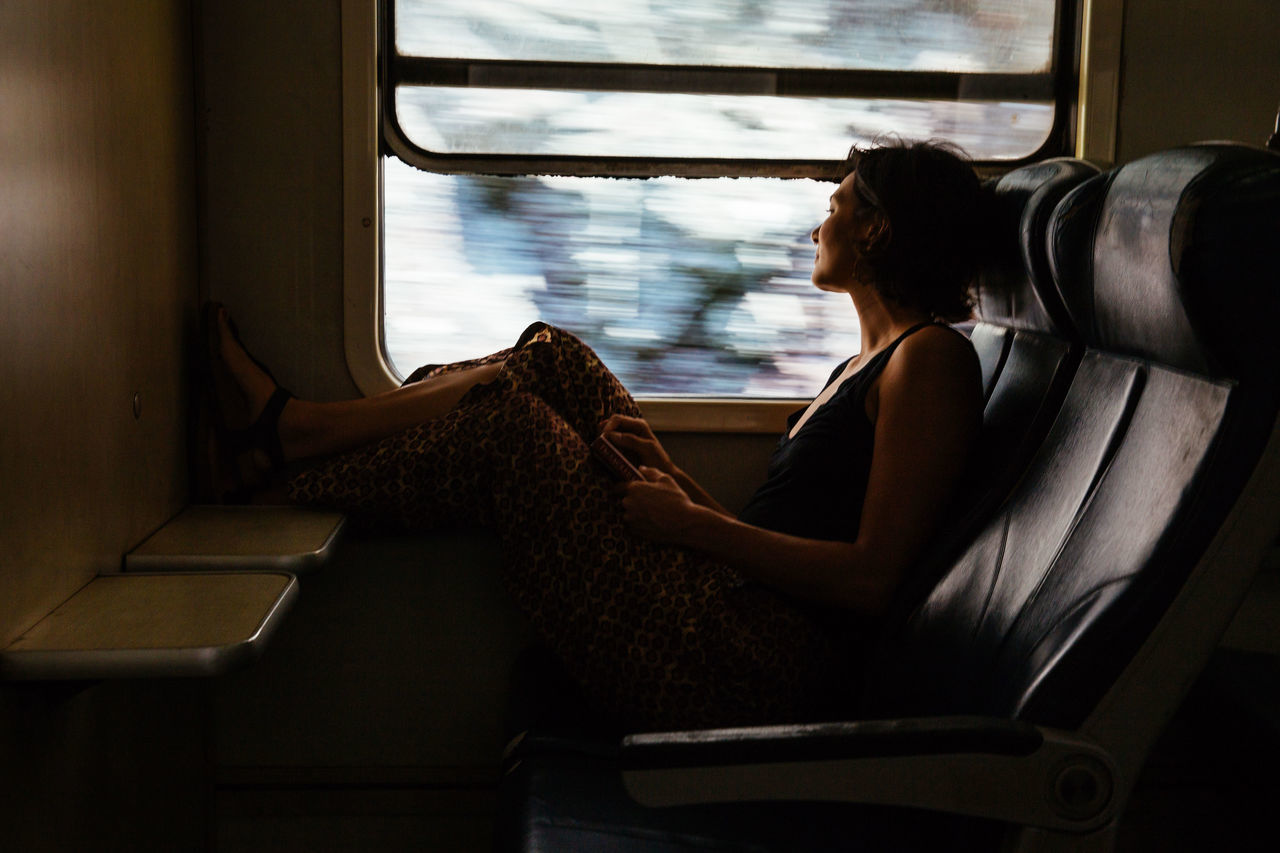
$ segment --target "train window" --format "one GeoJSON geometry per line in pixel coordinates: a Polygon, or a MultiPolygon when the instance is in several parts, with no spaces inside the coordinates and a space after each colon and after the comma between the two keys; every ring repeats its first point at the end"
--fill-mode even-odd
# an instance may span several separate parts
{"type": "Polygon", "coordinates": [[[857,350],[858,328],[847,300],[816,292],[809,283],[810,230],[821,218],[836,170],[850,144],[888,135],[952,140],[991,168],[1067,152],[1076,5],[1068,0],[665,0],[620,4],[572,0],[387,0],[382,11],[383,256],[382,345],[395,372],[501,349],[535,318],[561,325],[585,338],[634,392],[645,396],[792,397],[811,395],[837,359],[857,350]]]}

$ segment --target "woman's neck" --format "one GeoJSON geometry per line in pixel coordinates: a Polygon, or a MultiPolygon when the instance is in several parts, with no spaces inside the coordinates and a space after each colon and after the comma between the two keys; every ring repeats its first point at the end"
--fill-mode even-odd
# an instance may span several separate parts
{"type": "Polygon", "coordinates": [[[856,286],[849,291],[859,319],[861,334],[861,349],[859,354],[863,356],[880,351],[909,328],[923,322],[929,322],[932,318],[927,314],[918,310],[907,308],[885,297],[870,286],[856,286]]]}

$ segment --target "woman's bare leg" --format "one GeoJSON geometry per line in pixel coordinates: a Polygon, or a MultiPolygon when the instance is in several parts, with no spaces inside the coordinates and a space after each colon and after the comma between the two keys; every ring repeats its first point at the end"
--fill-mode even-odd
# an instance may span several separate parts
{"type": "MultiPolygon", "coordinates": [[[[313,402],[294,398],[285,404],[278,421],[278,431],[285,460],[290,461],[335,453],[361,446],[441,416],[452,410],[472,386],[493,380],[504,362],[494,363],[445,374],[365,398],[335,402],[313,402]]],[[[231,333],[225,309],[218,312],[220,358],[245,401],[247,410],[253,419],[261,412],[276,389],[276,384],[248,355],[231,333]]]]}
{"type": "Polygon", "coordinates": [[[494,378],[503,365],[499,362],[432,378],[370,397],[340,402],[319,403],[295,399],[286,404],[279,421],[282,446],[286,461],[331,454],[364,445],[441,416],[452,410],[471,387],[494,378]]]}

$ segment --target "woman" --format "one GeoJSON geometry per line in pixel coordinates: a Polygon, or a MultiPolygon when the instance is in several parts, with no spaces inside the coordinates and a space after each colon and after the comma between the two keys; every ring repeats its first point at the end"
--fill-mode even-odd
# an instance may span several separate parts
{"type": "Polygon", "coordinates": [[[849,641],[880,615],[942,519],[980,426],[982,404],[978,361],[966,338],[939,322],[968,315],[967,283],[979,260],[982,191],[969,165],[942,146],[914,143],[852,152],[824,222],[814,230],[816,287],[849,294],[862,326],[862,351],[837,368],[817,399],[791,419],[771,462],[768,479],[738,518],[727,512],[669,458],[628,394],[585,345],[558,329],[535,323],[511,349],[484,358],[423,371],[423,379],[374,397],[336,404],[295,400],[244,350],[221,308],[210,317],[209,338],[215,397],[227,420],[251,426],[222,432],[222,479],[248,479],[295,460],[315,460],[287,482],[288,498],[414,529],[482,523],[502,536],[507,584],[533,625],[598,709],[633,727],[732,725],[814,718],[827,712],[833,688],[851,680],[849,641]],[[602,432],[639,465],[644,480],[617,486],[590,459],[588,444],[602,432]]]}

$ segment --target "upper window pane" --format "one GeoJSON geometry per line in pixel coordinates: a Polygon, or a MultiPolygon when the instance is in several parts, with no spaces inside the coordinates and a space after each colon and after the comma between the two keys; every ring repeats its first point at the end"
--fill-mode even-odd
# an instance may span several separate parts
{"type": "Polygon", "coordinates": [[[877,69],[1030,73],[1048,71],[1051,62],[1055,0],[634,0],[624,3],[589,0],[396,0],[396,45],[401,54],[440,58],[780,68],[877,69]]]}
{"type": "Polygon", "coordinates": [[[1013,159],[1031,154],[1043,144],[1053,125],[1052,103],[1023,102],[809,98],[661,93],[616,93],[403,86],[396,91],[397,116],[407,137],[426,150],[446,154],[569,155],[621,157],[679,157],[839,159],[854,141],[865,142],[889,133],[908,138],[946,137],[977,159],[1013,159]]]}

